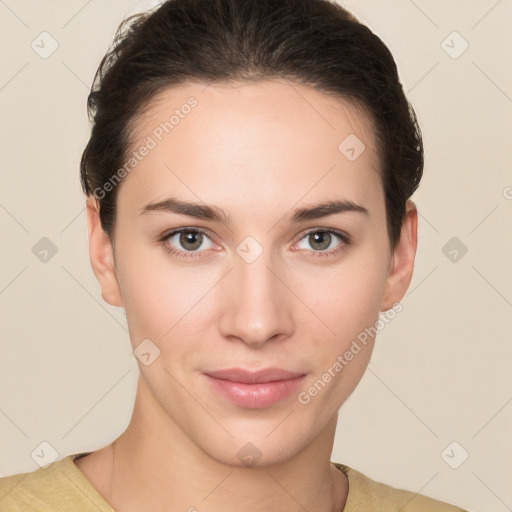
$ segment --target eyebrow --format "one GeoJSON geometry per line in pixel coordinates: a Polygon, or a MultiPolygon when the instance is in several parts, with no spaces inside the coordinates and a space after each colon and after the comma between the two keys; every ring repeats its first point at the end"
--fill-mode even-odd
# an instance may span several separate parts
{"type": "MultiPolygon", "coordinates": [[[[222,223],[226,225],[231,225],[231,217],[223,210],[219,207],[198,203],[188,202],[172,197],[161,201],[145,205],[141,210],[139,215],[144,215],[156,211],[186,215],[200,219],[213,221],[222,223]]],[[[298,208],[283,217],[291,223],[297,223],[320,218],[335,214],[349,212],[357,212],[365,215],[369,215],[369,211],[364,207],[348,200],[336,200],[326,202],[303,208],[298,208]]]]}

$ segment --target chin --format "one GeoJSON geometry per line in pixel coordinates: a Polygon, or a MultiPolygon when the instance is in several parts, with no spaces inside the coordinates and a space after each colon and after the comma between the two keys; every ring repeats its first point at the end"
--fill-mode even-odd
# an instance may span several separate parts
{"type": "Polygon", "coordinates": [[[305,448],[314,437],[313,432],[309,441],[306,433],[299,430],[299,426],[290,421],[286,428],[280,424],[290,411],[269,422],[265,422],[265,426],[261,425],[258,429],[253,426],[251,434],[241,426],[238,430],[226,425],[227,429],[233,437],[226,434],[215,438],[205,439],[201,442],[195,441],[198,446],[210,457],[219,462],[227,465],[241,468],[246,467],[264,467],[284,463],[293,458],[305,448]]]}

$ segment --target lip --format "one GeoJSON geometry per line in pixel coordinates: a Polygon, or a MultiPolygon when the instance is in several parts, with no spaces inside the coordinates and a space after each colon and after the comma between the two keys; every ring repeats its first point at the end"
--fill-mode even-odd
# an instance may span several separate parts
{"type": "Polygon", "coordinates": [[[237,405],[252,409],[259,409],[269,407],[288,397],[303,381],[306,374],[298,373],[276,368],[269,368],[253,372],[239,368],[223,369],[204,373],[208,381],[216,391],[229,400],[237,405]]]}

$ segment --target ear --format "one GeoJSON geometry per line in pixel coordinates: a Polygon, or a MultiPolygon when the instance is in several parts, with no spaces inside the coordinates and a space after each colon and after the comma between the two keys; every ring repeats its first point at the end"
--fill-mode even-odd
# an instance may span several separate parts
{"type": "Polygon", "coordinates": [[[399,302],[404,296],[410,284],[413,272],[414,262],[417,246],[417,210],[415,205],[410,199],[406,203],[406,210],[401,229],[400,238],[396,246],[393,250],[393,254],[391,260],[389,273],[386,282],[381,307],[381,311],[385,311],[392,308],[393,304],[399,302]]]}
{"type": "Polygon", "coordinates": [[[99,204],[97,199],[93,196],[89,196],[86,201],[86,208],[89,239],[89,255],[93,271],[100,285],[103,299],[110,305],[122,307],[123,305],[122,301],[114,263],[114,251],[109,237],[102,228],[99,215],[99,204]]]}

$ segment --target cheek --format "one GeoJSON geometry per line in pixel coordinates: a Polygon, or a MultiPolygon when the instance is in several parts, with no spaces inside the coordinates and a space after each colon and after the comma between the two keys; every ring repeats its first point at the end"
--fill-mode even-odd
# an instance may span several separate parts
{"type": "Polygon", "coordinates": [[[371,247],[347,255],[345,260],[339,266],[332,266],[330,270],[323,268],[311,269],[307,272],[308,278],[295,280],[299,284],[298,295],[304,297],[304,302],[311,305],[311,309],[316,313],[325,333],[330,333],[331,344],[332,349],[339,349],[367,327],[374,324],[378,318],[383,293],[387,275],[388,258],[380,256],[381,252],[371,247]]]}
{"type": "MultiPolygon", "coordinates": [[[[379,317],[381,299],[387,274],[387,260],[376,256],[380,252],[371,250],[358,252],[356,257],[332,272],[329,278],[316,275],[316,283],[323,286],[303,288],[303,293],[308,293],[315,306],[315,311],[329,330],[323,329],[328,334],[313,346],[306,347],[311,361],[315,361],[314,371],[298,401],[319,418],[323,416],[327,417],[335,413],[353,391],[364,374],[370,359],[374,344],[373,328],[379,317]],[[321,342],[321,350],[317,349],[321,342]]],[[[316,339],[314,333],[304,333],[306,339],[316,339]]]]}
{"type": "Polygon", "coordinates": [[[117,260],[118,279],[131,338],[134,346],[143,339],[148,338],[152,340],[162,349],[169,346],[171,340],[177,336],[188,338],[199,328],[213,288],[221,276],[220,269],[214,269],[208,265],[194,266],[175,264],[164,248],[151,246],[145,241],[138,241],[131,240],[129,246],[127,242],[118,244],[119,254],[117,260]]]}
{"type": "MultiPolygon", "coordinates": [[[[222,276],[226,269],[221,265],[183,265],[175,263],[163,247],[156,247],[125,233],[120,228],[116,252],[116,268],[130,333],[134,346],[144,339],[149,338],[162,347],[176,336],[186,335],[189,340],[208,335],[204,330],[222,314],[223,297],[229,297],[232,291],[228,286],[234,286],[232,279],[223,280],[222,276]]],[[[322,336],[325,352],[316,355],[316,359],[331,358],[334,352],[342,352],[358,334],[377,320],[389,262],[382,254],[383,243],[377,236],[360,247],[346,253],[338,264],[321,264],[313,265],[309,262],[290,264],[281,269],[285,281],[293,284],[293,290],[299,299],[291,297],[289,302],[290,314],[295,317],[295,326],[299,339],[310,340],[313,334],[322,336]],[[301,302],[308,306],[313,314],[305,310],[301,302]]]]}
{"type": "MultiPolygon", "coordinates": [[[[116,271],[130,333],[134,344],[136,344],[139,338],[159,338],[172,327],[173,318],[169,315],[176,310],[177,295],[182,288],[175,274],[172,279],[165,275],[166,269],[162,263],[155,258],[155,249],[149,251],[147,241],[139,240],[123,236],[123,232],[119,229],[119,241],[116,248],[116,271]]],[[[166,253],[161,248],[162,259],[166,253]]]]}

